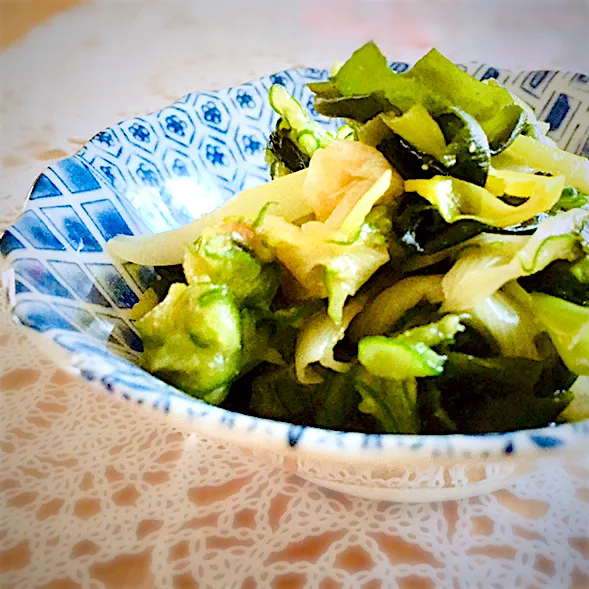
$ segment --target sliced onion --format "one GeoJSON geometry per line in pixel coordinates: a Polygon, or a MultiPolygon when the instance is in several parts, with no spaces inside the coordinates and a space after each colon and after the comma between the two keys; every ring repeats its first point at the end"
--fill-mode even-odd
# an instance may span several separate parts
{"type": "Polygon", "coordinates": [[[474,327],[483,332],[489,333],[497,343],[503,356],[512,357],[522,357],[537,360],[539,356],[535,343],[535,338],[541,331],[535,321],[531,311],[510,298],[502,292],[497,292],[477,304],[469,310],[470,320],[474,327]]]}
{"type": "Polygon", "coordinates": [[[560,198],[565,182],[564,176],[549,177],[537,176],[534,189],[525,203],[514,207],[503,202],[486,189],[471,183],[447,176],[437,176],[427,180],[409,180],[405,183],[405,187],[408,192],[416,192],[437,207],[444,220],[450,223],[462,220],[474,220],[495,227],[508,227],[520,224],[530,219],[536,215],[552,208],[560,198]]]}
{"type": "Polygon", "coordinates": [[[392,175],[387,191],[382,196],[382,201],[385,202],[401,195],[403,191],[403,180],[378,150],[361,142],[359,141],[333,141],[329,146],[316,152],[311,160],[303,190],[305,202],[312,208],[318,221],[327,222],[330,228],[338,228],[360,199],[385,172],[390,171],[392,175]]]}
{"type": "MultiPolygon", "coordinates": [[[[475,305],[490,296],[511,280],[540,271],[553,261],[560,259],[575,261],[581,254],[578,236],[583,224],[589,217],[589,212],[579,209],[573,209],[545,219],[533,235],[526,239],[525,243],[515,252],[506,241],[507,247],[502,246],[502,237],[497,236],[496,244],[489,242],[485,247],[466,249],[464,254],[445,276],[442,283],[445,299],[443,307],[445,312],[467,311],[475,305]]],[[[512,240],[511,245],[518,243],[512,240]]]]}
{"type": "Polygon", "coordinates": [[[354,322],[350,329],[350,335],[353,341],[358,341],[363,337],[384,334],[390,330],[404,314],[424,300],[431,303],[443,302],[443,295],[441,287],[443,275],[430,275],[428,276],[417,276],[405,278],[380,293],[373,301],[368,304],[354,322]]]}
{"type": "Polygon", "coordinates": [[[349,368],[348,364],[336,361],[334,357],[334,349],[336,345],[344,336],[345,332],[353,318],[361,311],[366,301],[366,297],[359,297],[350,302],[344,309],[341,323],[337,324],[324,312],[319,313],[310,318],[301,329],[298,336],[295,355],[295,369],[298,381],[304,384],[316,384],[322,382],[322,379],[310,365],[318,362],[323,366],[339,372],[344,372],[349,368]]]}
{"type": "Polygon", "coordinates": [[[589,192],[589,158],[573,154],[552,146],[544,144],[530,137],[520,135],[511,146],[506,149],[505,154],[514,161],[522,165],[527,165],[551,174],[565,176],[567,185],[573,186],[587,193],[589,192]]]}
{"type": "Polygon", "coordinates": [[[268,202],[274,203],[271,209],[273,213],[290,221],[294,221],[308,215],[311,211],[302,199],[302,189],[307,173],[307,169],[285,176],[240,193],[219,208],[181,228],[154,235],[126,236],[117,236],[106,244],[106,249],[110,254],[123,260],[146,266],[160,266],[173,265],[182,263],[186,246],[196,241],[200,236],[204,228],[214,225],[229,217],[255,217],[268,202]]]}

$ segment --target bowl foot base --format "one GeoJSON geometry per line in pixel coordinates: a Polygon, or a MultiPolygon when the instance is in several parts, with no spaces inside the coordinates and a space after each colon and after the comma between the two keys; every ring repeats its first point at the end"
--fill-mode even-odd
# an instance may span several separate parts
{"type": "Polygon", "coordinates": [[[462,499],[478,496],[493,492],[510,486],[527,474],[517,470],[509,476],[468,483],[462,486],[447,487],[401,488],[393,488],[361,485],[325,480],[301,473],[297,473],[301,478],[323,487],[349,495],[367,499],[396,502],[417,503],[446,501],[462,499]]]}

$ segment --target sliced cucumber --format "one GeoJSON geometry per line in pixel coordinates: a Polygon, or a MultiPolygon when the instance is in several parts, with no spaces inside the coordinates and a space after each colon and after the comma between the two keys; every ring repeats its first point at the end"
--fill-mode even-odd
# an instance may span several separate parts
{"type": "Polygon", "coordinates": [[[445,357],[436,353],[423,343],[411,343],[397,339],[384,336],[372,336],[361,339],[358,346],[358,360],[372,374],[383,378],[402,379],[417,377],[437,376],[443,372],[445,357]]]}
{"type": "Polygon", "coordinates": [[[143,341],[144,349],[142,364],[147,370],[163,380],[196,397],[220,398],[221,389],[229,385],[239,374],[242,356],[242,332],[241,317],[232,297],[225,287],[208,283],[195,283],[190,285],[173,284],[165,300],[137,322],[136,326],[143,341]]]}

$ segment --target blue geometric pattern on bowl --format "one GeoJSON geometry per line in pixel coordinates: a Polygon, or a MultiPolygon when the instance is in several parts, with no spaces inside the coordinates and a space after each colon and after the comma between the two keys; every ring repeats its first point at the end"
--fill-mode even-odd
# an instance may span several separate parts
{"type": "MultiPolygon", "coordinates": [[[[312,108],[312,95],[305,84],[327,78],[327,71],[308,68],[291,69],[225,90],[189,94],[161,111],[122,122],[95,135],[79,153],[52,166],[39,176],[30,193],[27,211],[6,231],[0,243],[0,254],[7,258],[15,276],[11,288],[13,319],[51,339],[67,353],[70,367],[90,382],[139,405],[146,405],[190,422],[206,434],[238,429],[242,437],[261,434],[277,445],[367,456],[391,452],[398,458],[418,453],[429,458],[512,455],[558,448],[589,436],[589,421],[530,431],[487,435],[410,436],[345,433],[306,428],[237,414],[203,403],[154,378],[133,364],[142,345],[128,313],[155,276],[151,269],[113,261],[103,250],[106,241],[118,234],[155,233],[179,227],[220,206],[238,192],[269,180],[264,157],[265,142],[278,117],[267,103],[267,91],[272,84],[282,84],[327,127],[334,131],[340,122],[321,118],[312,108]]],[[[560,147],[589,157],[589,76],[567,72],[543,71],[513,73],[483,64],[471,63],[459,66],[479,79],[495,78],[531,105],[539,118],[550,123],[550,133],[560,147]]],[[[395,72],[403,72],[410,66],[402,61],[389,64],[395,72]]]]}

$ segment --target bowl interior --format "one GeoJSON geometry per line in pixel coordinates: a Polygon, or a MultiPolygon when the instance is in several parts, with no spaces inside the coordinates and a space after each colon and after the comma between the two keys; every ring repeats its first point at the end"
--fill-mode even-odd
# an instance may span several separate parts
{"type": "MultiPolygon", "coordinates": [[[[78,154],[54,164],[39,176],[30,192],[27,209],[5,233],[0,243],[0,253],[9,260],[12,312],[14,319],[62,347],[68,367],[127,399],[193,420],[212,420],[229,431],[237,425],[250,431],[261,428],[290,447],[299,443],[306,429],[234,414],[207,405],[176,390],[133,365],[142,346],[128,313],[155,276],[151,269],[114,261],[104,250],[105,242],[116,235],[155,233],[182,226],[216,208],[238,192],[269,180],[264,154],[265,144],[278,118],[267,102],[267,91],[272,84],[282,84],[324,124],[334,130],[341,123],[318,116],[312,108],[312,96],[305,84],[327,78],[328,71],[303,68],[284,71],[222,91],[191,93],[161,111],[125,121],[97,133],[78,154]]],[[[589,76],[565,72],[543,71],[513,73],[482,64],[470,63],[462,67],[479,79],[496,78],[532,105],[538,117],[550,123],[550,134],[562,148],[589,156],[589,76]]],[[[420,440],[420,436],[370,436],[319,431],[306,434],[306,444],[360,451],[387,446],[389,437],[409,451],[436,445],[435,440],[420,440]]],[[[550,432],[528,433],[525,442],[537,447],[553,447],[580,430],[587,433],[587,425],[553,427],[550,432]]],[[[479,436],[475,446],[486,452],[513,449],[513,436],[490,445],[479,436]]],[[[400,73],[410,66],[398,61],[390,66],[400,73]]],[[[470,436],[445,436],[458,439],[470,436]]]]}

